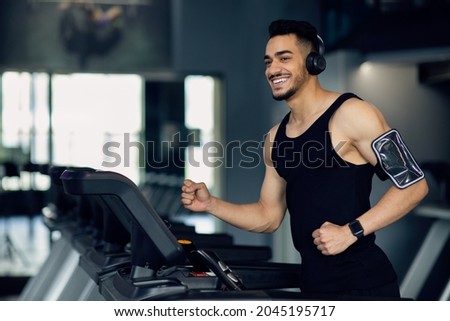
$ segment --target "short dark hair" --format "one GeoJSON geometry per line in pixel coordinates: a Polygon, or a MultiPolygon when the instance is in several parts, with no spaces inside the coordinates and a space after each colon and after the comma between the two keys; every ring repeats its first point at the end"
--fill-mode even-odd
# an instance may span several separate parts
{"type": "Polygon", "coordinates": [[[295,34],[297,38],[300,43],[305,42],[310,43],[314,51],[318,52],[319,48],[319,44],[317,36],[317,30],[313,25],[306,21],[287,20],[283,19],[279,19],[274,21],[270,23],[268,30],[269,34],[269,38],[281,35],[295,34]]]}

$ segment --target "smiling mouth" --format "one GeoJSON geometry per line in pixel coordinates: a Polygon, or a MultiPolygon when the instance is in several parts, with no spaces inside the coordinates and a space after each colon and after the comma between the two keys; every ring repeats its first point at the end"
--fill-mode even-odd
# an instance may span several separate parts
{"type": "Polygon", "coordinates": [[[271,79],[271,82],[274,87],[278,87],[285,83],[288,79],[288,77],[281,77],[279,78],[271,79]]]}

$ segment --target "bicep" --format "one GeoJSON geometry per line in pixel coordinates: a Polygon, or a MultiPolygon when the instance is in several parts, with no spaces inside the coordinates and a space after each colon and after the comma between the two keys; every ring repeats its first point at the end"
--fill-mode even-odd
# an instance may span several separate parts
{"type": "Polygon", "coordinates": [[[276,231],[283,221],[286,212],[285,187],[285,181],[278,175],[273,167],[266,167],[266,172],[261,189],[259,203],[261,214],[264,218],[264,222],[266,222],[265,232],[272,232],[276,231]]]}
{"type": "Polygon", "coordinates": [[[265,141],[264,150],[265,174],[260,194],[260,203],[263,207],[265,212],[280,223],[286,211],[286,207],[285,193],[286,183],[284,179],[278,175],[271,159],[272,144],[275,130],[273,129],[267,136],[265,141]]]}
{"type": "Polygon", "coordinates": [[[283,216],[286,210],[286,206],[285,193],[286,183],[283,178],[281,178],[273,167],[266,166],[266,171],[263,183],[261,189],[260,198],[260,202],[268,212],[278,217],[283,216]]]}

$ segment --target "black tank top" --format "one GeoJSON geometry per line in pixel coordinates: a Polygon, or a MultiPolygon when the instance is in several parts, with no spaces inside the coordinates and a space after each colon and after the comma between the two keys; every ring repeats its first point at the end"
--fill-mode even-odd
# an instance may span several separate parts
{"type": "MultiPolygon", "coordinates": [[[[290,219],[293,242],[302,259],[302,275],[301,290],[307,292],[331,292],[370,288],[386,284],[396,279],[396,275],[391,264],[385,254],[375,243],[375,234],[370,234],[359,240],[342,253],[334,256],[326,256],[320,253],[313,243],[312,232],[326,221],[340,225],[344,225],[369,210],[372,179],[375,170],[371,164],[355,165],[342,159],[332,145],[329,129],[330,118],[346,99],[354,98],[361,99],[352,93],[344,93],[300,136],[292,138],[286,136],[286,125],[290,116],[289,112],[280,124],[273,143],[272,160],[278,174],[286,180],[286,198],[290,219]]],[[[344,142],[336,143],[337,151],[344,142]]]]}

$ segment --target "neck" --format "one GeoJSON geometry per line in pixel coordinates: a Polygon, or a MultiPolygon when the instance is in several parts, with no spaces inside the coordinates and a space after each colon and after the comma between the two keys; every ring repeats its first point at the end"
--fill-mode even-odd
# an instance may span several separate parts
{"type": "Polygon", "coordinates": [[[291,119],[297,121],[303,121],[307,119],[321,111],[325,108],[327,108],[326,102],[330,96],[330,92],[326,91],[319,85],[318,81],[310,81],[307,86],[304,86],[297,91],[296,94],[291,97],[286,101],[288,106],[291,111],[291,119]]]}

